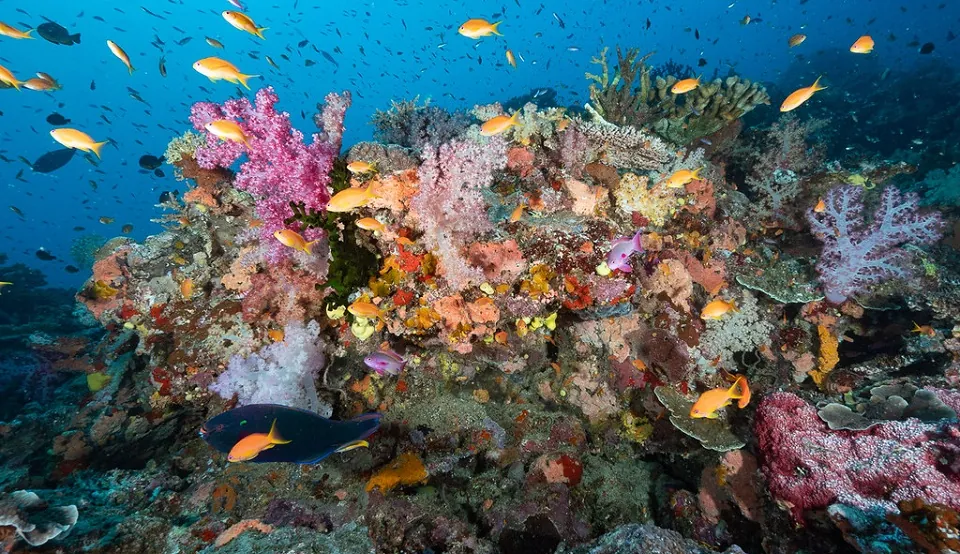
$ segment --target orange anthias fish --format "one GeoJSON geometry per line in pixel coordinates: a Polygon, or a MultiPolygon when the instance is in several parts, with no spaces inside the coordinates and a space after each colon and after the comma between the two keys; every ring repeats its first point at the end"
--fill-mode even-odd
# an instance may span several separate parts
{"type": "Polygon", "coordinates": [[[16,39],[33,39],[36,37],[30,36],[30,33],[34,32],[34,29],[29,29],[25,31],[21,31],[5,23],[0,22],[0,35],[16,39]]]}
{"type": "Polygon", "coordinates": [[[518,125],[518,119],[520,114],[519,109],[513,116],[499,115],[487,121],[482,124],[480,134],[488,137],[498,135],[506,131],[512,127],[518,125]]]}
{"type": "Polygon", "coordinates": [[[458,30],[458,33],[468,38],[477,39],[492,35],[502,36],[497,29],[502,22],[498,22],[492,24],[483,19],[470,19],[461,25],[458,30]]]}
{"type": "Polygon", "coordinates": [[[234,84],[238,83],[249,90],[250,88],[247,82],[249,78],[259,77],[259,75],[254,75],[242,74],[237,67],[225,60],[215,57],[209,57],[197,61],[193,64],[193,68],[198,72],[214,82],[221,80],[225,80],[234,84]]]}
{"type": "Polygon", "coordinates": [[[664,182],[665,186],[669,188],[680,188],[685,186],[692,181],[700,179],[699,172],[705,168],[701,167],[695,170],[682,169],[675,172],[664,182]]]}
{"type": "Polygon", "coordinates": [[[285,332],[280,329],[272,329],[267,331],[267,335],[272,341],[277,342],[282,342],[285,337],[285,332]]]}
{"type": "Polygon", "coordinates": [[[717,299],[708,303],[703,309],[700,315],[703,320],[718,320],[731,311],[738,311],[734,301],[729,301],[721,299],[717,299]]]}
{"type": "Polygon", "coordinates": [[[369,172],[374,171],[374,165],[370,163],[363,161],[358,160],[350,163],[347,165],[347,169],[350,173],[355,174],[364,174],[369,172]]]}
{"type": "Polygon", "coordinates": [[[318,241],[307,242],[303,236],[293,230],[283,229],[275,232],[274,237],[284,245],[312,256],[312,246],[318,242],[318,241]]]}
{"type": "Polygon", "coordinates": [[[32,78],[22,83],[23,87],[35,91],[46,91],[57,90],[61,88],[57,83],[41,78],[32,78]]]}
{"type": "Polygon", "coordinates": [[[355,209],[366,205],[369,201],[375,197],[372,192],[373,184],[371,183],[366,189],[354,188],[348,188],[340,191],[331,198],[326,207],[327,212],[341,213],[349,212],[355,209]]]}
{"type": "Polygon", "coordinates": [[[822,213],[826,210],[826,206],[825,202],[823,198],[819,198],[817,203],[813,209],[814,213],[822,213]]]}
{"type": "Polygon", "coordinates": [[[101,156],[100,151],[102,147],[108,143],[108,141],[97,142],[85,133],[75,129],[65,128],[58,128],[50,131],[51,136],[58,142],[66,147],[80,150],[86,152],[93,152],[99,160],[101,156]]]}
{"type": "Polygon", "coordinates": [[[371,302],[359,300],[352,303],[347,309],[352,315],[369,319],[375,319],[381,316],[381,312],[379,308],[371,302]]]}
{"type": "Polygon", "coordinates": [[[517,66],[515,57],[513,53],[510,49],[507,49],[505,54],[508,64],[514,68],[518,67],[517,66]]]}
{"type": "Polygon", "coordinates": [[[850,52],[860,54],[868,54],[873,51],[875,44],[874,40],[868,35],[863,35],[850,47],[850,52]]]}
{"type": "Polygon", "coordinates": [[[357,227],[365,230],[378,232],[382,232],[385,228],[384,224],[374,218],[370,217],[366,217],[361,219],[356,222],[357,227]]]}
{"type": "Polygon", "coordinates": [[[268,29],[267,27],[258,27],[254,21],[247,15],[241,12],[235,11],[224,11],[222,14],[223,18],[235,28],[249,33],[256,36],[261,39],[265,39],[262,32],[268,29]]]}
{"type": "Polygon", "coordinates": [[[279,444],[287,444],[291,442],[282,438],[276,428],[276,420],[274,420],[268,434],[256,433],[247,436],[237,442],[232,448],[228,454],[228,461],[235,462],[249,461],[257,457],[264,450],[270,449],[279,444]]]}
{"type": "Polygon", "coordinates": [[[239,124],[233,121],[224,119],[210,121],[205,127],[207,131],[221,140],[242,143],[250,149],[249,136],[244,133],[239,124]]]}
{"type": "Polygon", "coordinates": [[[693,405],[690,412],[690,418],[699,418],[718,419],[717,411],[731,404],[734,399],[738,400],[738,407],[742,409],[747,406],[751,398],[751,393],[745,377],[739,376],[730,388],[716,388],[703,393],[693,405]]]}
{"type": "Polygon", "coordinates": [[[696,79],[692,78],[684,79],[679,81],[672,86],[671,92],[675,94],[683,94],[691,91],[699,87],[701,77],[697,77],[696,79]]]}
{"type": "Polygon", "coordinates": [[[121,47],[111,40],[107,40],[106,42],[109,48],[113,54],[125,64],[128,69],[129,74],[134,74],[135,69],[132,65],[128,55],[121,47]]]}
{"type": "Polygon", "coordinates": [[[827,88],[819,85],[820,78],[819,76],[812,86],[799,89],[788,96],[784,101],[780,108],[780,112],[788,112],[797,108],[811,98],[815,92],[823,90],[827,88]]]}
{"type": "Polygon", "coordinates": [[[509,221],[512,223],[518,222],[522,218],[524,210],[527,206],[524,204],[519,204],[513,211],[510,216],[509,221]]]}
{"type": "Polygon", "coordinates": [[[921,326],[914,322],[914,329],[910,332],[922,334],[928,337],[935,337],[937,333],[933,327],[929,325],[925,325],[921,326]]]}
{"type": "Polygon", "coordinates": [[[797,46],[803,43],[807,39],[806,35],[802,34],[797,34],[792,36],[788,40],[788,45],[792,48],[797,46]]]}
{"type": "Polygon", "coordinates": [[[18,80],[9,69],[1,65],[0,66],[0,81],[14,87],[18,90],[20,90],[20,86],[24,83],[18,80]]]}

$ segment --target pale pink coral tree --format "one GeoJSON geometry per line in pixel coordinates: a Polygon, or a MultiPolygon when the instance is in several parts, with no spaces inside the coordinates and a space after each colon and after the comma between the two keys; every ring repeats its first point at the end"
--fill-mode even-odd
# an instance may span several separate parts
{"type": "Polygon", "coordinates": [[[869,226],[864,222],[862,201],[863,187],[843,185],[831,189],[824,198],[825,210],[821,213],[809,211],[808,218],[813,234],[825,244],[817,266],[828,302],[840,304],[851,296],[887,279],[907,277],[911,274],[907,265],[910,256],[900,246],[906,243],[929,244],[938,241],[942,234],[942,219],[938,213],[919,213],[917,195],[901,193],[896,187],[889,186],[883,190],[880,203],[869,226]]]}
{"type": "Polygon", "coordinates": [[[482,270],[470,265],[461,250],[482,234],[494,228],[487,214],[487,206],[482,193],[493,184],[495,171],[503,170],[507,163],[507,145],[501,137],[491,137],[483,141],[468,139],[455,139],[437,148],[427,145],[422,153],[423,162],[419,169],[420,188],[411,201],[411,206],[423,235],[423,242],[438,256],[443,276],[453,290],[460,290],[472,283],[483,283],[485,278],[482,270]]]}

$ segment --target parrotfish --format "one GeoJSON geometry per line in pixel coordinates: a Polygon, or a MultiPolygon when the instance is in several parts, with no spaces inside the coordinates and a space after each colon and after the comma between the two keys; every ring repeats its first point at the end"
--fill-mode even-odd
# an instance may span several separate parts
{"type": "Polygon", "coordinates": [[[380,375],[388,374],[389,375],[399,375],[403,370],[407,362],[398,354],[391,349],[374,352],[364,358],[364,363],[370,368],[374,370],[380,375]]]}
{"type": "Polygon", "coordinates": [[[642,252],[641,238],[642,234],[639,230],[632,239],[624,237],[613,241],[611,249],[607,257],[607,265],[611,270],[616,269],[628,273],[632,272],[632,268],[629,264],[630,257],[635,253],[642,252]]]}
{"type": "Polygon", "coordinates": [[[379,428],[381,415],[377,413],[368,413],[348,421],[330,420],[310,411],[274,404],[253,404],[233,409],[211,418],[200,428],[200,435],[211,447],[227,455],[242,441],[255,434],[270,436],[271,427],[278,431],[285,443],[275,443],[273,447],[260,450],[254,458],[247,461],[254,463],[279,462],[313,464],[336,452],[344,452],[367,444],[366,439],[379,428]]]}

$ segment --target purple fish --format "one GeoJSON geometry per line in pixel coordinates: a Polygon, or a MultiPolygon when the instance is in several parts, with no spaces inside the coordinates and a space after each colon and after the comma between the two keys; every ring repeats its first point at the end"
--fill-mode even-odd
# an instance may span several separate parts
{"type": "Polygon", "coordinates": [[[632,268],[629,264],[630,257],[635,253],[642,252],[641,236],[642,232],[638,230],[632,239],[624,237],[616,240],[611,243],[611,249],[607,257],[607,266],[612,270],[619,270],[628,273],[632,272],[632,268]]]}
{"type": "Polygon", "coordinates": [[[364,362],[368,367],[376,371],[378,375],[399,375],[403,370],[407,362],[398,354],[391,350],[384,350],[372,353],[365,357],[364,362]]]}

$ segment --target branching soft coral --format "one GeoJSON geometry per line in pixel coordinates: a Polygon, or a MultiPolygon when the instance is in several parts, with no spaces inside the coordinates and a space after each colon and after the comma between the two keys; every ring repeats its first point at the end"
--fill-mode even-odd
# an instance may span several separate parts
{"type": "Polygon", "coordinates": [[[238,356],[231,359],[227,369],[209,389],[227,399],[236,395],[240,405],[267,403],[279,404],[319,412],[321,407],[314,381],[325,362],[323,341],[319,337],[319,323],[312,321],[307,325],[296,322],[288,324],[284,330],[285,340],[267,346],[246,358],[238,356]]]}
{"type": "MultiPolygon", "coordinates": [[[[330,197],[329,174],[339,150],[343,127],[343,115],[350,102],[350,93],[328,95],[324,114],[317,119],[325,126],[323,135],[314,134],[310,145],[305,144],[303,134],[291,126],[289,114],[275,109],[278,98],[271,87],[256,92],[255,105],[245,98],[228,100],[223,106],[203,101],[193,105],[190,120],[196,129],[205,132],[205,125],[219,118],[236,121],[249,139],[249,149],[242,143],[220,140],[211,134],[206,134],[206,144],[197,148],[195,156],[200,166],[207,169],[230,166],[245,153],[248,158],[240,167],[234,186],[253,195],[256,201],[256,214],[263,222],[261,235],[265,244],[270,245],[272,259],[283,259],[289,251],[271,237],[275,231],[285,228],[284,221],[292,215],[290,203],[303,203],[306,209],[323,210],[330,197]]],[[[324,234],[321,229],[310,229],[305,235],[308,240],[315,240],[324,234]]]]}
{"type": "Polygon", "coordinates": [[[425,245],[436,253],[440,261],[443,275],[452,289],[459,290],[473,283],[479,284],[485,280],[482,270],[470,266],[460,250],[481,234],[492,229],[482,192],[493,184],[494,172],[505,168],[507,162],[506,143],[496,136],[482,142],[468,139],[451,141],[437,148],[427,145],[423,152],[423,162],[419,170],[420,187],[410,204],[422,232],[425,245]]]}
{"type": "Polygon", "coordinates": [[[825,244],[817,268],[822,280],[827,299],[834,303],[841,303],[849,297],[887,279],[907,277],[910,273],[906,266],[910,256],[899,246],[905,243],[930,244],[941,238],[943,224],[939,213],[920,214],[917,197],[912,194],[903,194],[893,186],[884,189],[880,204],[875,213],[871,224],[867,226],[863,218],[862,187],[840,186],[830,190],[824,199],[826,207],[823,213],[808,212],[812,233],[825,244]]]}

